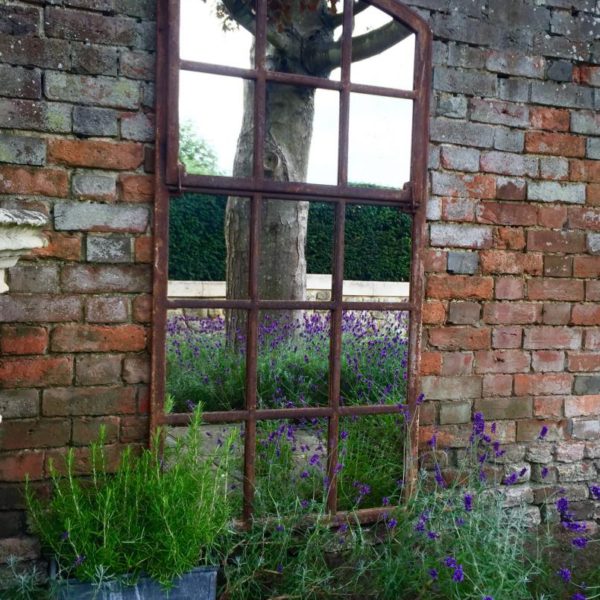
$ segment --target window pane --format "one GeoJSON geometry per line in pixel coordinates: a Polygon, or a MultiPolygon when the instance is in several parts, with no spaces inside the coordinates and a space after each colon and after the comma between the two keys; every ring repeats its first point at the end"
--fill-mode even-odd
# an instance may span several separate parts
{"type": "Polygon", "coordinates": [[[405,404],[408,351],[408,312],[362,311],[345,311],[343,317],[341,364],[341,405],[350,405],[405,404]]]}
{"type": "Polygon", "coordinates": [[[298,311],[274,310],[260,312],[258,364],[258,400],[260,408],[298,408],[328,405],[330,324],[329,311],[298,311]]]}
{"type": "Polygon", "coordinates": [[[290,515],[294,510],[308,513],[322,512],[327,482],[327,419],[299,419],[289,420],[259,421],[257,425],[256,486],[254,505],[256,515],[261,516],[273,514],[290,515]]]}
{"type": "Polygon", "coordinates": [[[232,176],[241,177],[250,176],[252,172],[253,138],[252,124],[253,114],[252,101],[244,101],[244,95],[253,96],[254,83],[239,78],[184,71],[180,71],[179,117],[180,121],[180,160],[185,166],[188,173],[192,174],[232,176]],[[244,116],[244,106],[249,108],[244,116]]]}
{"type": "Polygon", "coordinates": [[[403,454],[406,435],[403,414],[399,414],[344,417],[340,420],[340,427],[338,475],[338,510],[346,510],[377,507],[399,504],[401,495],[404,475],[403,462],[403,454]]]}
{"type": "Polygon", "coordinates": [[[412,101],[394,98],[353,93],[350,97],[348,180],[351,185],[366,185],[401,188],[410,178],[411,143],[412,135],[412,101]]]}
{"type": "Polygon", "coordinates": [[[245,68],[251,68],[254,62],[253,53],[253,46],[254,36],[242,27],[225,18],[224,14],[219,14],[219,9],[216,3],[203,2],[198,0],[181,0],[180,41],[180,59],[245,68]]]}
{"type": "Polygon", "coordinates": [[[237,332],[236,340],[229,339],[225,318],[214,311],[184,309],[168,311],[167,318],[166,347],[167,367],[165,412],[190,412],[201,402],[204,411],[209,412],[244,408],[245,388],[245,334],[237,332]]]}
{"type": "Polygon", "coordinates": [[[345,230],[344,279],[343,293],[346,300],[365,301],[399,302],[408,300],[411,263],[412,241],[412,216],[394,207],[353,204],[348,204],[346,208],[345,230]]]}
{"type": "Polygon", "coordinates": [[[339,102],[339,92],[314,88],[305,86],[287,85],[271,83],[267,88],[264,173],[266,178],[278,181],[295,181],[335,185],[337,181],[339,102]]]}
{"type": "Polygon", "coordinates": [[[374,6],[370,7],[355,16],[353,36],[353,62],[351,68],[351,82],[357,83],[411,90],[413,86],[415,43],[415,35],[399,24],[397,36],[398,41],[387,49],[371,57],[361,60],[357,60],[359,54],[362,50],[359,36],[368,35],[375,35],[374,31],[389,24],[393,21],[391,16],[374,6]]]}

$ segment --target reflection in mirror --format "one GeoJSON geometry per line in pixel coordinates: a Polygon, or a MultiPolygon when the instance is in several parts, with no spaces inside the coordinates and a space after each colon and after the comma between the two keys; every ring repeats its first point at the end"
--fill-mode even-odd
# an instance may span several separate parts
{"type": "Polygon", "coordinates": [[[165,412],[191,412],[200,403],[206,412],[243,409],[245,405],[245,355],[244,334],[238,333],[240,344],[234,345],[227,341],[225,319],[221,311],[201,309],[168,310],[167,319],[166,344],[166,362],[167,366],[165,412]]]}
{"type": "Polygon", "coordinates": [[[180,59],[244,68],[251,68],[253,64],[253,46],[254,36],[245,29],[226,17],[215,1],[204,2],[197,0],[180,0],[180,59]]]}
{"type": "Polygon", "coordinates": [[[246,117],[244,128],[242,130],[242,119],[244,111],[244,86],[246,86],[247,101],[250,103],[254,84],[238,78],[186,71],[180,71],[179,117],[180,121],[180,159],[189,174],[216,175],[243,177],[252,174],[252,137],[251,110],[246,117]],[[244,146],[244,158],[236,160],[236,153],[240,136],[244,146]]]}
{"type": "MultiPolygon", "coordinates": [[[[291,516],[300,513],[322,513],[324,508],[323,503],[328,483],[326,474],[327,466],[327,420],[314,419],[259,421],[257,425],[256,483],[254,503],[255,516],[275,515],[291,516]]],[[[275,529],[275,535],[290,534],[281,526],[275,529]]]]}
{"type": "Polygon", "coordinates": [[[402,405],[406,404],[406,387],[408,352],[408,312],[367,311],[344,311],[342,331],[341,372],[341,392],[340,404],[345,405],[381,405],[385,404],[402,405]]]}
{"type": "Polygon", "coordinates": [[[260,408],[302,408],[328,405],[330,331],[330,317],[328,311],[298,311],[297,315],[291,316],[290,311],[278,310],[260,312],[258,364],[258,402],[260,408]]]}
{"type": "MultiPolygon", "coordinates": [[[[413,89],[414,58],[415,52],[415,35],[399,23],[397,27],[398,33],[391,38],[390,47],[375,55],[363,60],[356,60],[356,55],[359,50],[357,41],[353,45],[353,62],[351,66],[351,82],[356,83],[388,87],[409,90],[413,89]]],[[[384,26],[391,27],[392,17],[376,7],[370,5],[367,9],[356,15],[354,21],[353,40],[362,35],[375,35],[375,31],[384,26]]]]}
{"type": "Polygon", "coordinates": [[[344,282],[343,294],[346,300],[363,301],[402,302],[408,300],[411,263],[412,241],[412,216],[395,207],[353,204],[346,204],[345,227],[344,282]]]}
{"type": "Polygon", "coordinates": [[[390,508],[400,503],[404,477],[403,454],[406,438],[405,416],[400,410],[397,414],[343,417],[340,421],[338,481],[338,510],[347,510],[389,506],[390,508]]]}
{"type": "Polygon", "coordinates": [[[368,185],[397,188],[401,188],[410,178],[413,101],[380,96],[353,93],[350,97],[348,176],[350,185],[368,185]]]}

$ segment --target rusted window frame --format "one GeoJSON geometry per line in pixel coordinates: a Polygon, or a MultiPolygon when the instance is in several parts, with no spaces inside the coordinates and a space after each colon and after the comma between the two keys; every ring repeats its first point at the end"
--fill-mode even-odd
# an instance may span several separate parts
{"type": "MultiPolygon", "coordinates": [[[[179,60],[179,0],[158,0],[157,101],[154,234],[155,239],[153,297],[152,376],[150,406],[150,432],[162,425],[186,425],[189,421],[189,414],[164,414],[167,309],[200,308],[244,309],[248,311],[246,366],[246,409],[204,413],[204,421],[212,423],[245,422],[243,519],[251,518],[254,492],[257,420],[324,417],[328,419],[328,475],[330,482],[327,503],[330,512],[337,515],[337,466],[340,416],[388,414],[399,410],[393,405],[341,406],[339,401],[341,368],[342,318],[344,310],[407,311],[409,316],[407,404],[411,415],[410,443],[405,453],[409,485],[405,487],[409,492],[416,472],[418,420],[417,404],[423,279],[422,246],[427,188],[427,169],[432,40],[431,32],[426,22],[397,0],[368,0],[371,4],[403,22],[415,33],[414,83],[411,91],[351,83],[350,78],[351,35],[344,35],[342,45],[342,73],[340,81],[265,70],[266,22],[266,0],[256,0],[257,17],[254,70],[179,60]],[[170,195],[184,191],[250,196],[251,201],[249,289],[248,299],[232,300],[173,299],[167,297],[168,271],[168,220],[170,195]],[[186,174],[178,162],[179,132],[178,115],[179,69],[255,80],[254,168],[252,177],[247,179],[186,174]],[[334,257],[331,301],[260,300],[258,296],[258,273],[260,209],[263,197],[295,200],[326,201],[335,203],[334,257]],[[336,90],[340,92],[340,114],[338,152],[338,186],[293,182],[276,182],[265,179],[262,167],[267,81],[336,90]],[[261,309],[302,309],[331,311],[329,386],[329,405],[325,407],[270,409],[257,409],[258,320],[261,309]],[[344,222],[346,204],[357,203],[397,207],[412,215],[412,257],[409,302],[352,302],[343,300],[344,222]],[[411,164],[411,181],[399,190],[368,189],[348,186],[347,177],[350,91],[413,100],[411,164]]],[[[366,522],[377,519],[386,509],[382,507],[358,510],[359,520],[366,522]]],[[[351,32],[352,0],[344,0],[344,32],[351,32]]]]}

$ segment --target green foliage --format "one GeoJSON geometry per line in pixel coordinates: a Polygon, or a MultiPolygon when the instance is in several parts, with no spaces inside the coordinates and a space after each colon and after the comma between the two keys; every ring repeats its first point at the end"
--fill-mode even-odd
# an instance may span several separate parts
{"type": "Polygon", "coordinates": [[[6,561],[6,565],[8,572],[0,582],[0,600],[49,600],[51,597],[51,592],[41,583],[44,579],[44,575],[35,565],[31,569],[26,563],[15,556],[10,555],[6,561]]]}
{"type": "Polygon", "coordinates": [[[187,172],[191,174],[212,175],[219,175],[218,160],[213,148],[195,132],[193,124],[190,122],[181,123],[180,129],[179,152],[179,159],[185,167],[187,172]]]}
{"type": "Polygon", "coordinates": [[[50,501],[40,501],[27,486],[27,502],[34,531],[40,538],[44,547],[55,555],[61,572],[84,581],[100,582],[113,577],[133,582],[143,572],[167,587],[173,579],[198,565],[212,563],[223,540],[231,518],[231,508],[228,498],[228,453],[231,440],[221,452],[217,467],[210,458],[201,459],[200,410],[195,410],[188,432],[172,447],[167,447],[161,459],[159,438],[155,437],[151,448],[135,454],[130,447],[125,450],[115,474],[108,473],[106,452],[102,439],[91,446],[92,477],[89,481],[75,478],[75,452],[69,451],[66,461],[66,476],[62,477],[53,466],[51,473],[53,493],[50,501]]]}

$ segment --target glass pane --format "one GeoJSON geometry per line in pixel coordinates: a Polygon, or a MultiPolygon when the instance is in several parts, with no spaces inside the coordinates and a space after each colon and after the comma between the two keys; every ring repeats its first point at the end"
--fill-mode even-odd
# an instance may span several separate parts
{"type": "Polygon", "coordinates": [[[333,256],[335,205],[331,203],[278,200],[266,200],[263,204],[259,272],[259,296],[264,299],[289,300],[331,300],[331,288],[333,256]]]}
{"type": "Polygon", "coordinates": [[[245,336],[234,329],[231,334],[224,315],[212,311],[189,309],[167,311],[166,352],[167,366],[165,412],[191,412],[200,402],[205,412],[237,409],[243,409],[245,405],[245,336]]]}
{"type": "Polygon", "coordinates": [[[313,406],[326,406],[328,402],[330,318],[328,311],[296,311],[274,310],[260,312],[258,367],[258,402],[260,408],[299,408],[313,406]]]}
{"type": "Polygon", "coordinates": [[[342,349],[341,356],[341,404],[346,405],[405,404],[408,350],[408,312],[360,311],[345,311],[343,317],[342,349]]]}
{"type": "Polygon", "coordinates": [[[222,5],[194,0],[181,0],[180,7],[181,14],[180,27],[180,59],[211,63],[250,69],[254,65],[253,50],[254,35],[227,17],[226,9],[222,5]]]}
{"type": "Polygon", "coordinates": [[[400,501],[404,477],[403,460],[404,443],[406,439],[404,417],[400,414],[376,415],[344,417],[340,420],[338,494],[338,510],[346,510],[398,505],[400,501]]]}
{"type": "Polygon", "coordinates": [[[353,204],[348,204],[346,208],[345,228],[344,279],[343,292],[345,299],[356,301],[375,301],[390,302],[407,301],[409,294],[412,240],[412,216],[394,207],[353,204]]]}
{"type": "Polygon", "coordinates": [[[295,181],[335,185],[337,181],[339,105],[339,92],[303,86],[285,85],[272,83],[267,86],[264,174],[266,178],[278,181],[295,181]]]}
{"type": "Polygon", "coordinates": [[[233,176],[240,177],[250,176],[252,172],[253,142],[253,108],[251,99],[245,101],[244,97],[253,95],[254,83],[239,78],[184,71],[180,71],[179,117],[180,121],[180,160],[190,174],[233,176]],[[249,109],[244,111],[245,105],[249,109]]]}
{"type": "Polygon", "coordinates": [[[351,68],[351,82],[356,83],[412,90],[413,86],[415,43],[415,36],[405,27],[398,23],[397,32],[393,39],[397,40],[387,49],[370,57],[365,57],[369,54],[365,50],[365,41],[369,38],[360,36],[377,36],[376,30],[387,25],[388,29],[394,18],[376,7],[371,6],[355,16],[353,36],[353,62],[351,68]]]}
{"type": "Polygon", "coordinates": [[[268,514],[289,515],[299,512],[313,513],[322,511],[328,483],[326,475],[327,467],[327,419],[297,419],[289,420],[259,421],[257,425],[256,486],[254,507],[256,516],[263,516],[268,514]]]}
{"type": "Polygon", "coordinates": [[[412,101],[386,97],[352,93],[350,99],[348,178],[350,185],[401,188],[410,178],[411,142],[412,134],[412,101]]]}

